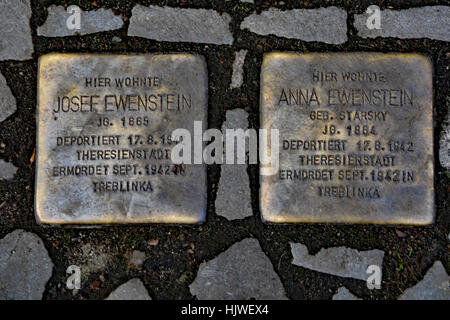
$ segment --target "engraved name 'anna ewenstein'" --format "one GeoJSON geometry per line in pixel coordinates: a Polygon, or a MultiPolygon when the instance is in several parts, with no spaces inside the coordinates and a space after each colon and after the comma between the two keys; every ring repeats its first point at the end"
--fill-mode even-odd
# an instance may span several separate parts
{"type": "Polygon", "coordinates": [[[328,88],[325,92],[325,97],[321,98],[317,88],[282,88],[279,94],[278,105],[319,106],[325,103],[330,106],[346,105],[347,106],[365,106],[363,105],[401,107],[407,105],[413,105],[413,90],[409,88],[389,88],[373,86],[369,88],[354,88],[351,84],[358,83],[378,83],[382,84],[386,82],[386,75],[382,72],[353,72],[315,71],[312,74],[312,83],[324,84],[324,82],[333,83],[344,82],[345,86],[338,88],[328,88]]]}

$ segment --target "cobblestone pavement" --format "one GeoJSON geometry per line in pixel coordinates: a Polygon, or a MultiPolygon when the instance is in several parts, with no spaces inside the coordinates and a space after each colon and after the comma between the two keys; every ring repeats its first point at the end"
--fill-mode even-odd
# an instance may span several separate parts
{"type": "Polygon", "coordinates": [[[449,299],[449,240],[450,174],[448,163],[448,116],[449,112],[450,8],[447,1],[430,0],[382,1],[382,31],[367,29],[364,23],[370,1],[319,0],[303,1],[202,1],[144,1],[106,0],[102,1],[28,0],[18,1],[0,0],[0,214],[0,299],[206,299],[210,298],[339,299],[449,299]],[[253,164],[232,168],[222,168],[218,165],[208,165],[208,196],[207,219],[203,225],[187,226],[156,225],[114,226],[91,229],[49,227],[37,224],[34,215],[34,191],[38,57],[50,52],[147,53],[189,52],[205,56],[208,68],[208,127],[220,129],[224,126],[246,126],[259,129],[260,72],[263,54],[272,51],[319,52],[415,52],[429,56],[433,64],[436,221],[428,227],[391,227],[376,225],[303,224],[293,225],[272,225],[263,223],[260,216],[258,166],[253,164]],[[71,3],[80,6],[85,23],[77,35],[66,29],[67,8],[71,3]],[[368,289],[363,272],[369,264],[380,264],[382,279],[380,289],[368,289]],[[68,266],[80,266],[81,280],[80,289],[67,288],[68,266]]]}

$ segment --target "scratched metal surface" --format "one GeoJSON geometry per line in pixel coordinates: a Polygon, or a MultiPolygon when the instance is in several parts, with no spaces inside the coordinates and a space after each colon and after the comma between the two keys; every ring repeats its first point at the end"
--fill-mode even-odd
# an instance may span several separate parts
{"type": "MultiPolygon", "coordinates": [[[[187,128],[192,134],[194,120],[201,121],[206,125],[207,110],[207,76],[206,63],[201,56],[187,54],[123,55],[69,54],[49,54],[40,58],[38,79],[38,110],[37,163],[35,195],[37,221],[41,223],[78,225],[144,223],[180,223],[185,224],[200,223],[204,221],[206,208],[206,165],[186,165],[184,175],[166,157],[156,158],[150,155],[161,151],[167,156],[175,144],[163,143],[162,135],[169,136],[175,128],[187,128]],[[105,95],[181,94],[191,97],[191,109],[157,111],[133,110],[105,111],[105,95]],[[126,149],[130,150],[145,149],[147,153],[146,159],[78,160],[76,151],[126,149]],[[84,105],[84,112],[58,112],[57,96],[99,95],[91,112],[90,105],[84,105]],[[89,145],[75,145],[57,146],[57,137],[93,136],[120,136],[114,145],[93,146],[89,145]],[[54,176],[53,171],[56,166],[109,165],[107,170],[99,171],[102,175],[78,176],[54,176]],[[125,77],[150,77],[159,77],[160,85],[156,87],[132,87],[120,88],[115,85],[114,78],[125,77]],[[113,187],[100,189],[98,182],[123,182],[121,183],[142,181],[146,187],[137,191],[111,191],[113,187]],[[112,79],[111,87],[85,87],[85,77],[108,77],[112,79]],[[148,117],[147,125],[128,125],[123,128],[122,117],[127,118],[148,117]],[[114,174],[113,167],[119,165],[133,165],[132,170],[123,174],[114,174]],[[138,143],[130,145],[128,135],[143,137],[138,143]],[[99,117],[108,117],[109,126],[98,126],[99,117]],[[149,134],[155,138],[153,142],[148,140],[149,134]],[[148,172],[145,165],[150,165],[148,172]]],[[[108,98],[108,109],[114,109],[113,100],[108,98]]],[[[130,190],[123,184],[122,190],[130,190]]],[[[172,102],[170,109],[175,109],[172,102]]],[[[75,105],[72,110],[78,110],[75,105]]]]}
{"type": "Polygon", "coordinates": [[[432,65],[426,57],[415,54],[350,53],[319,53],[313,54],[271,53],[265,55],[261,73],[260,118],[261,128],[280,129],[280,167],[276,174],[269,176],[260,175],[260,204],[263,220],[267,222],[280,223],[319,222],[324,223],[365,223],[407,225],[425,225],[433,222],[434,216],[432,90],[432,65]],[[300,155],[305,160],[306,155],[330,155],[342,157],[346,155],[358,155],[388,157],[394,158],[390,165],[350,166],[326,165],[328,161],[313,165],[301,162],[300,155]],[[383,101],[365,99],[361,106],[361,96],[356,95],[355,103],[347,102],[342,97],[343,89],[386,90],[397,90],[402,89],[407,91],[383,91],[383,101]],[[305,141],[326,140],[345,140],[345,150],[330,151],[303,149],[305,141]],[[342,77],[342,72],[378,72],[378,81],[346,81],[342,77]],[[297,103],[281,92],[302,89],[304,95],[315,98],[311,93],[314,88],[320,105],[315,101],[297,103]],[[362,115],[368,112],[387,112],[376,121],[363,118],[340,119],[341,112],[362,115]],[[304,179],[294,175],[304,170],[309,177],[309,170],[333,170],[328,179],[322,175],[317,175],[318,179],[304,179]],[[375,127],[374,134],[355,135],[356,125],[375,127]],[[292,144],[287,142],[288,150],[283,150],[283,140],[302,140],[300,150],[289,149],[292,144]],[[329,72],[328,81],[313,82],[313,72],[329,72]],[[328,119],[311,120],[311,111],[322,111],[322,115],[328,114],[328,119]],[[339,170],[349,170],[350,180],[339,179],[339,170]],[[398,152],[394,145],[396,141],[400,141],[400,150],[409,150],[398,152]],[[334,136],[329,134],[331,125],[335,126],[334,136]],[[363,148],[358,150],[358,141],[362,141],[363,148]],[[352,126],[349,137],[347,126],[352,126]],[[406,95],[412,95],[412,102],[406,95]],[[382,172],[380,179],[377,172],[382,172]]]}

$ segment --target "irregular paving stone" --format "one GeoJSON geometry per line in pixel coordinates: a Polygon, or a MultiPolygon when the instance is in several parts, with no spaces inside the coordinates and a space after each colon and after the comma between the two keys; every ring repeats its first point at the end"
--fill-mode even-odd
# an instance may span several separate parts
{"type": "Polygon", "coordinates": [[[89,242],[79,247],[74,248],[73,254],[76,259],[75,265],[79,265],[82,271],[81,274],[81,282],[83,283],[89,280],[91,274],[100,272],[106,269],[107,266],[113,263],[113,256],[108,252],[108,248],[102,245],[96,246],[92,246],[89,242]]]}
{"type": "MultiPolygon", "coordinates": [[[[242,219],[249,216],[252,216],[251,199],[251,195],[249,182],[249,178],[247,172],[247,165],[243,164],[223,164],[221,167],[221,173],[215,205],[217,215],[223,216],[229,220],[242,219]]],[[[226,116],[226,120],[222,127],[222,133],[227,129],[248,129],[248,113],[241,109],[237,109],[227,111],[226,116]]],[[[236,154],[236,147],[235,149],[235,156],[236,154]]]]}
{"type": "Polygon", "coordinates": [[[193,283],[189,286],[191,294],[195,295],[199,300],[222,299],[227,300],[256,298],[254,299],[287,299],[283,286],[278,276],[274,271],[271,262],[263,252],[257,240],[252,238],[247,238],[235,244],[212,260],[201,264],[196,278],[193,283]]]}
{"type": "Polygon", "coordinates": [[[115,15],[111,9],[106,9],[102,8],[97,10],[87,11],[80,10],[81,15],[80,22],[80,29],[68,29],[67,22],[69,18],[73,13],[66,11],[63,6],[52,5],[48,9],[48,17],[44,24],[37,29],[37,33],[39,36],[52,37],[59,37],[77,35],[77,34],[82,35],[119,29],[123,26],[123,21],[121,17],[115,15]]]}
{"type": "Polygon", "coordinates": [[[147,291],[141,280],[137,278],[134,278],[121,285],[112,292],[105,300],[152,300],[147,291]]]}
{"type": "Polygon", "coordinates": [[[221,175],[217,197],[215,204],[216,204],[216,213],[221,216],[225,217],[229,220],[244,219],[245,217],[252,216],[252,212],[250,195],[249,182],[246,166],[244,165],[221,165],[221,175]]]}
{"type": "Polygon", "coordinates": [[[26,60],[32,58],[33,46],[29,23],[31,15],[31,9],[29,0],[14,1],[8,0],[0,0],[0,28],[1,32],[0,45],[0,60],[26,60]]]}
{"type": "Polygon", "coordinates": [[[245,110],[241,109],[235,109],[231,110],[226,111],[226,120],[222,126],[222,132],[223,132],[227,129],[241,129],[245,130],[248,129],[248,114],[245,110]]]}
{"type": "Polygon", "coordinates": [[[8,180],[13,178],[17,170],[17,168],[11,163],[5,162],[5,161],[0,159],[0,180],[8,180]]]}
{"type": "Polygon", "coordinates": [[[6,119],[11,115],[17,110],[16,101],[16,100],[7,84],[6,80],[2,74],[0,72],[0,123],[6,119]]]}
{"type": "Polygon", "coordinates": [[[351,293],[348,289],[344,287],[340,287],[337,292],[332,298],[332,300],[362,300],[351,293]]]}
{"type": "Polygon", "coordinates": [[[246,53],[247,55],[247,50],[241,50],[235,53],[235,59],[233,65],[233,70],[230,88],[237,88],[242,86],[243,80],[243,66],[245,61],[246,53]]]}
{"type": "Polygon", "coordinates": [[[300,243],[291,243],[291,250],[294,260],[293,258],[292,264],[316,271],[330,274],[342,277],[358,279],[365,281],[369,275],[365,272],[370,265],[376,265],[382,267],[384,252],[380,250],[358,251],[358,250],[345,247],[337,247],[325,249],[321,249],[316,255],[309,255],[307,247],[300,243]]]}
{"type": "Polygon", "coordinates": [[[450,41],[450,6],[429,6],[402,10],[390,10],[388,9],[380,11],[381,17],[380,16],[381,29],[371,29],[367,28],[366,24],[369,14],[365,13],[354,16],[354,25],[358,32],[358,36],[365,38],[388,37],[393,37],[407,39],[426,38],[446,41],[450,41]]]}
{"type": "Polygon", "coordinates": [[[433,265],[428,271],[422,280],[414,286],[406,290],[399,298],[401,300],[450,300],[450,278],[445,269],[440,261],[436,261],[433,265]]]}
{"type": "Polygon", "coordinates": [[[144,252],[136,250],[134,250],[130,259],[130,264],[137,266],[141,266],[145,260],[146,256],[144,252]]]}
{"type": "Polygon", "coordinates": [[[259,14],[253,14],[245,18],[240,27],[242,30],[247,29],[254,33],[261,35],[267,35],[272,34],[281,37],[306,41],[318,41],[333,44],[339,44],[347,41],[347,15],[346,11],[333,7],[314,9],[298,9],[282,11],[278,9],[272,8],[259,14]]]}
{"type": "Polygon", "coordinates": [[[36,300],[41,299],[47,282],[52,274],[53,264],[40,238],[35,234],[19,229],[6,235],[0,242],[0,300],[36,300]]]}
{"type": "Polygon", "coordinates": [[[441,135],[440,144],[439,156],[440,162],[443,167],[447,169],[450,169],[450,114],[449,116],[448,123],[444,128],[441,135]]]}
{"type": "Polygon", "coordinates": [[[231,18],[229,14],[225,13],[220,14],[216,11],[203,9],[186,9],[155,6],[144,7],[146,6],[136,5],[132,10],[132,15],[128,32],[128,36],[137,36],[160,41],[205,43],[216,44],[226,44],[231,45],[233,42],[233,38],[229,28],[231,18]]]}

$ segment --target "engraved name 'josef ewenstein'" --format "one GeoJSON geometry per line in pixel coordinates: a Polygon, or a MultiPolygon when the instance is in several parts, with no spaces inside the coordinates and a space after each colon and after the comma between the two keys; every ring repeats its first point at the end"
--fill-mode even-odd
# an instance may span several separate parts
{"type": "Polygon", "coordinates": [[[194,55],[182,54],[128,55],[67,54],[49,54],[40,58],[39,67],[36,200],[36,215],[39,222],[53,224],[169,223],[198,223],[204,221],[206,206],[206,165],[173,164],[171,160],[171,150],[176,143],[171,138],[172,131],[178,128],[193,130],[194,121],[206,121],[207,95],[207,73],[204,58],[194,55]]]}
{"type": "Polygon", "coordinates": [[[428,58],[414,54],[342,53],[315,54],[273,53],[265,55],[261,72],[260,121],[262,128],[280,129],[280,168],[275,176],[260,176],[260,204],[263,220],[270,222],[284,223],[291,222],[330,222],[423,225],[432,223],[434,215],[432,98],[432,67],[428,58]]]}

